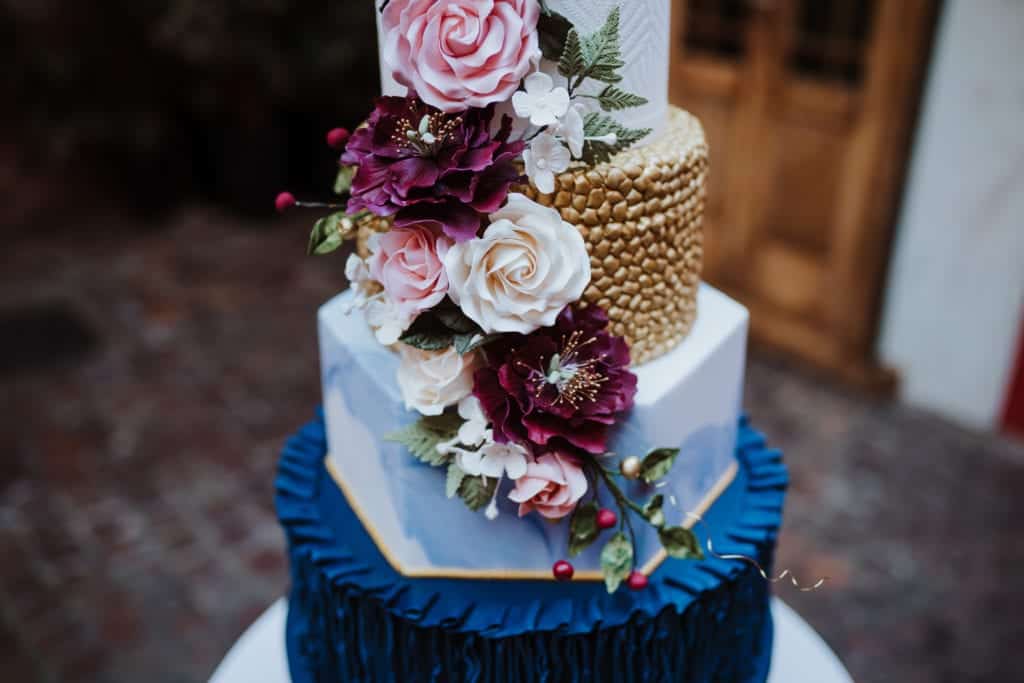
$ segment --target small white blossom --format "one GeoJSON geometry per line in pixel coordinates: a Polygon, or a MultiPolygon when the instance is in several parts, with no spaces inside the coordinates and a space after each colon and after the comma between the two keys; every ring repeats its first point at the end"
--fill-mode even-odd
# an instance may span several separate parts
{"type": "Polygon", "coordinates": [[[574,103],[559,120],[551,133],[563,140],[569,148],[573,158],[581,158],[584,144],[584,131],[583,106],[578,103],[574,103]]]}
{"type": "Polygon", "coordinates": [[[476,397],[471,395],[461,400],[458,406],[458,413],[465,421],[458,431],[458,438],[461,443],[468,446],[476,446],[482,444],[486,437],[488,421],[484,413],[480,402],[476,397]]]}
{"type": "Polygon", "coordinates": [[[485,510],[485,516],[489,521],[498,518],[497,498],[502,479],[506,476],[514,480],[526,475],[529,461],[529,452],[523,447],[515,443],[503,444],[496,443],[479,400],[470,394],[458,402],[458,413],[465,420],[454,437],[435,446],[440,454],[455,454],[455,464],[468,475],[497,479],[493,496],[485,510]]]}
{"type": "Polygon", "coordinates": [[[518,444],[513,443],[501,444],[493,441],[493,434],[489,431],[486,437],[485,444],[475,451],[463,450],[456,455],[459,467],[468,474],[475,476],[482,476],[499,479],[506,476],[514,480],[526,475],[528,460],[528,451],[518,444]]]}
{"type": "Polygon", "coordinates": [[[535,72],[526,78],[524,82],[525,91],[518,91],[513,94],[512,101],[515,112],[520,117],[529,119],[531,124],[535,126],[545,126],[554,125],[559,118],[564,115],[569,107],[570,98],[566,89],[562,87],[554,87],[553,80],[548,74],[541,72],[535,72]]]}
{"type": "Polygon", "coordinates": [[[378,342],[386,346],[397,343],[399,339],[411,322],[405,318],[391,300],[381,293],[367,299],[364,305],[366,322],[372,327],[378,342]]]}
{"type": "Polygon", "coordinates": [[[488,421],[477,398],[471,394],[458,402],[458,414],[465,420],[454,437],[437,445],[436,450],[441,454],[456,454],[465,449],[461,447],[476,447],[484,443],[490,433],[488,429],[488,421]]]}
{"type": "Polygon", "coordinates": [[[527,175],[539,191],[546,194],[555,191],[555,175],[564,171],[568,168],[571,161],[570,152],[561,142],[552,135],[545,132],[538,135],[531,141],[530,146],[523,154],[527,175]]]}
{"type": "Polygon", "coordinates": [[[371,298],[367,293],[367,285],[370,280],[369,270],[366,262],[354,253],[349,255],[345,268],[345,275],[349,282],[353,293],[351,298],[344,307],[343,312],[346,316],[356,310],[362,310],[367,306],[371,298]]]}
{"type": "Polygon", "coordinates": [[[353,287],[363,284],[370,279],[369,269],[365,261],[356,254],[352,252],[349,256],[345,266],[345,276],[353,287]]]}

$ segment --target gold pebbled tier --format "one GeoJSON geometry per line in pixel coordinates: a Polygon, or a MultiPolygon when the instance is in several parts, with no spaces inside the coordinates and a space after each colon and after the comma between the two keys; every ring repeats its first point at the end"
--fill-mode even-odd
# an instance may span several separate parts
{"type": "MultiPolygon", "coordinates": [[[[686,337],[696,317],[696,301],[703,257],[702,226],[708,165],[708,150],[701,125],[694,115],[670,106],[668,127],[654,143],[631,148],[614,156],[609,162],[570,169],[556,178],[556,192],[542,195],[532,186],[516,188],[538,203],[558,209],[563,219],[577,227],[584,237],[591,259],[592,279],[583,296],[584,303],[603,307],[609,315],[611,332],[627,338],[633,363],[642,364],[668,352],[686,337]]],[[[358,251],[366,255],[366,239],[373,230],[387,229],[387,222],[375,218],[359,226],[358,251]]]]}
{"type": "Polygon", "coordinates": [[[583,297],[586,303],[599,305],[608,312],[612,332],[625,337],[630,346],[633,364],[641,364],[669,351],[686,337],[696,317],[696,300],[702,265],[702,224],[709,153],[701,125],[695,116],[672,106],[666,131],[653,143],[628,149],[608,162],[565,172],[556,179],[557,189],[553,194],[540,194],[532,186],[521,190],[540,204],[558,208],[564,220],[578,227],[584,237],[591,257],[592,280],[583,297]]]}

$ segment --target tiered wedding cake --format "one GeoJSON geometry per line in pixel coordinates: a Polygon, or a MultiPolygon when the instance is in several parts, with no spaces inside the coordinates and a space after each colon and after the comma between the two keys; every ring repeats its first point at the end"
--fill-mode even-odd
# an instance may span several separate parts
{"type": "Polygon", "coordinates": [[[331,144],[344,149],[336,190],[348,198],[343,209],[316,222],[310,251],[326,254],[352,236],[358,243],[345,268],[352,286],[319,312],[324,413],[288,442],[277,484],[279,513],[289,539],[293,581],[288,628],[289,661],[295,681],[721,681],[764,681],[772,642],[767,586],[754,564],[770,565],[787,478],[780,457],[739,417],[747,326],[746,309],[699,281],[707,148],[697,119],[667,104],[669,0],[377,0],[384,92],[365,124],[351,133],[331,131],[331,144]]]}

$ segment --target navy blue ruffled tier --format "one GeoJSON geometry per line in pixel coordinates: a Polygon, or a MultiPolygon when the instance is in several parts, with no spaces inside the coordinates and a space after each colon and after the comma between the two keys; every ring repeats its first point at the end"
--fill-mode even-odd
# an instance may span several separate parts
{"type": "MultiPolygon", "coordinates": [[[[772,642],[769,586],[751,565],[713,558],[700,561],[668,560],[651,575],[649,588],[635,593],[624,588],[609,596],[600,582],[509,581],[408,578],[397,573],[385,560],[325,468],[326,444],[322,415],[291,437],[283,451],[276,486],[276,505],[289,542],[292,581],[287,628],[287,647],[293,683],[457,683],[557,683],[610,682],[763,683],[767,676],[772,642]]],[[[779,452],[766,447],[763,437],[741,419],[736,454],[740,467],[736,478],[705,515],[717,553],[750,556],[767,568],[771,563],[788,477],[779,452]]]]}

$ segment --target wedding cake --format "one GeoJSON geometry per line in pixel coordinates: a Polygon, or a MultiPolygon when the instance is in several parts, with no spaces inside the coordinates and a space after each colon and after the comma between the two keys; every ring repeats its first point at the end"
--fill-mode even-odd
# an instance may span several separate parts
{"type": "MultiPolygon", "coordinates": [[[[351,288],[325,304],[319,314],[323,408],[284,448],[277,483],[277,508],[289,542],[292,580],[287,635],[290,668],[295,682],[520,681],[765,681],[773,636],[765,571],[771,562],[787,479],[781,458],[740,415],[748,317],[745,308],[700,281],[707,147],[699,121],[667,103],[671,0],[376,0],[383,94],[357,130],[331,130],[328,143],[342,151],[335,190],[343,199],[312,228],[309,250],[324,255],[351,239],[357,243],[344,266],[351,288]]],[[[278,209],[304,203],[283,192],[278,209]]]]}

